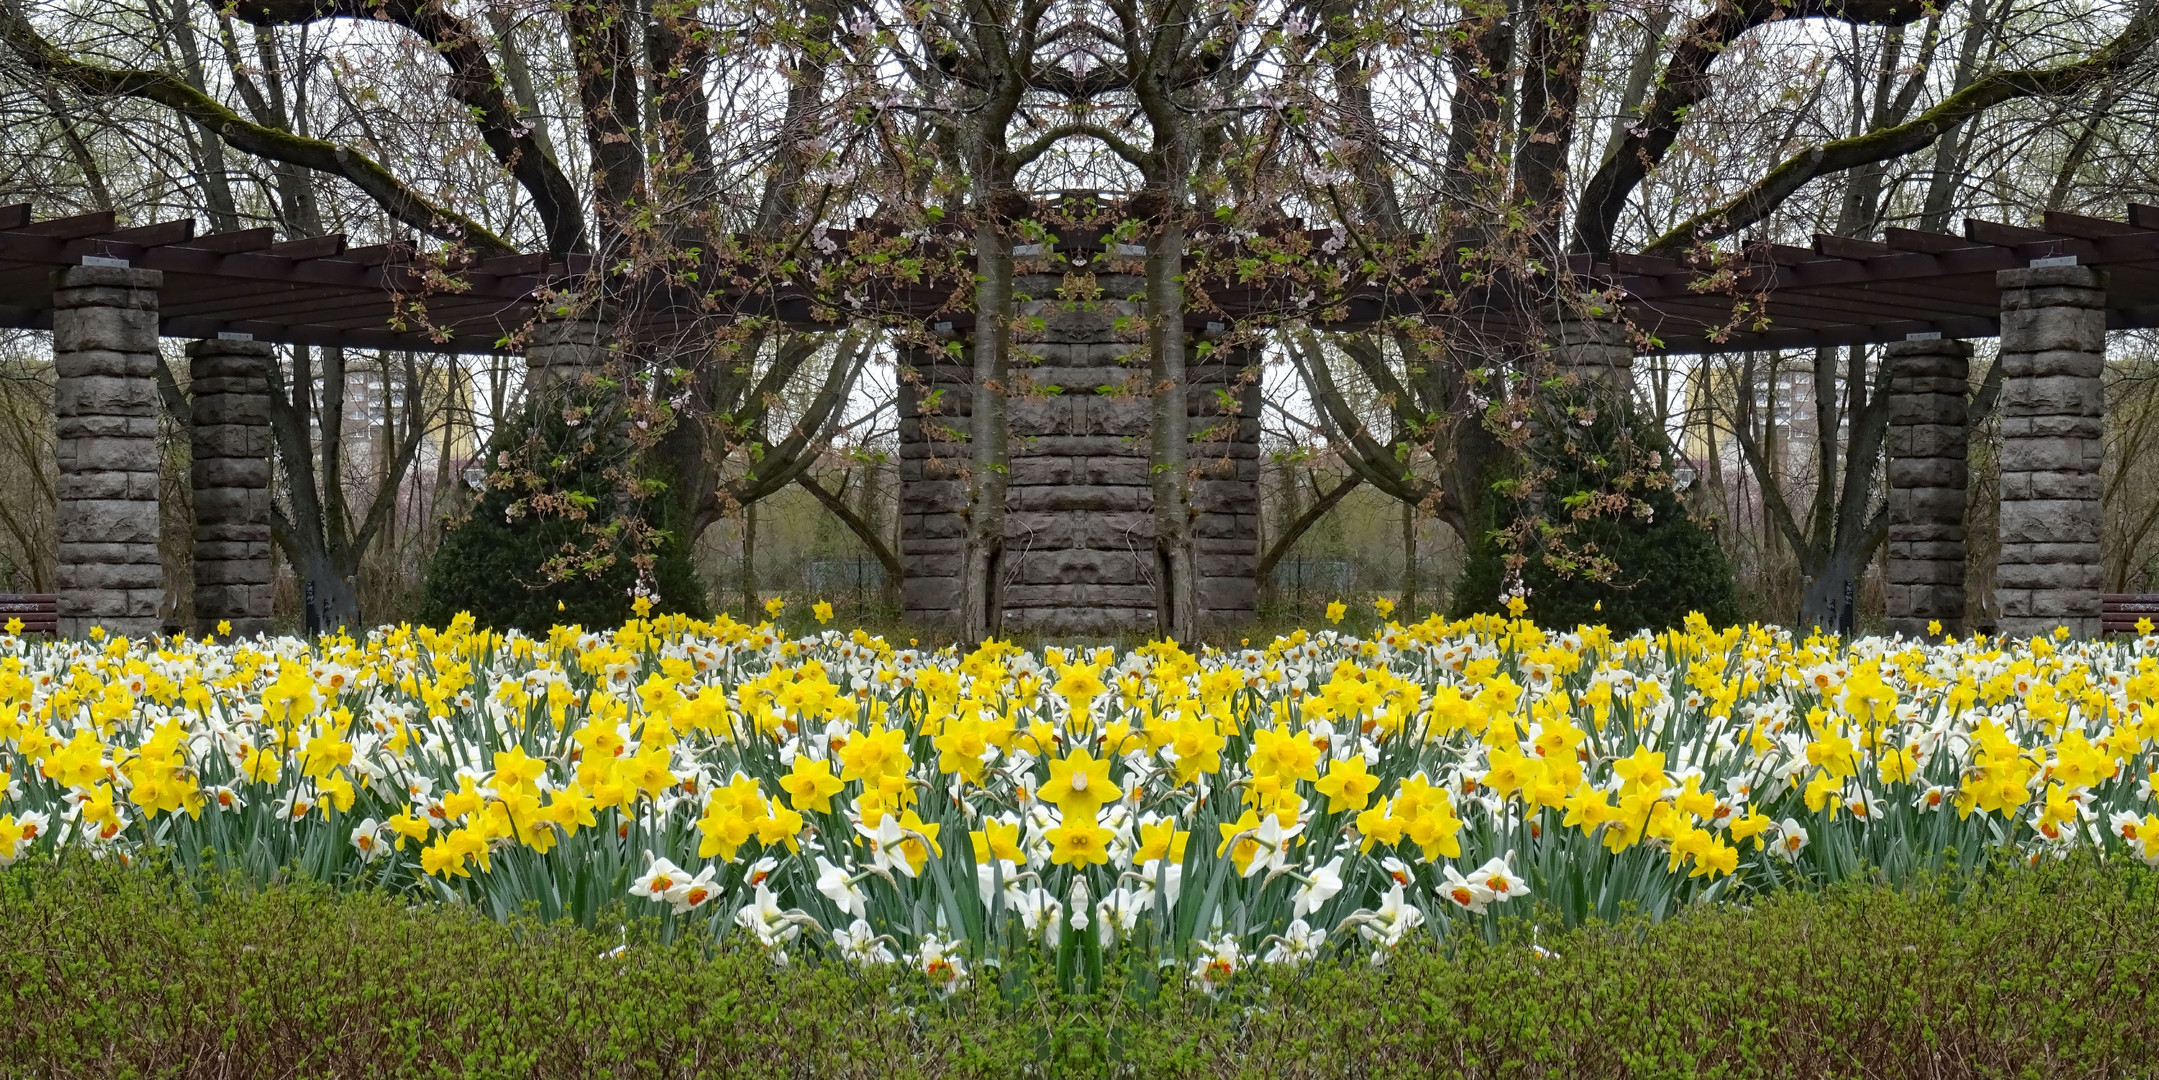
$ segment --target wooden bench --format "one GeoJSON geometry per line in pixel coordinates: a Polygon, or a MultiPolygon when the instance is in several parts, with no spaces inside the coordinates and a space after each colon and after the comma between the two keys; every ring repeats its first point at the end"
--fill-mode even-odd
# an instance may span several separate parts
{"type": "Polygon", "coordinates": [[[21,619],[24,633],[57,634],[58,625],[57,594],[0,594],[0,628],[10,620],[21,619]]]}
{"type": "Polygon", "coordinates": [[[2141,619],[2150,619],[2155,624],[2159,624],[2159,594],[2102,594],[2102,634],[2137,634],[2136,623],[2141,619]]]}

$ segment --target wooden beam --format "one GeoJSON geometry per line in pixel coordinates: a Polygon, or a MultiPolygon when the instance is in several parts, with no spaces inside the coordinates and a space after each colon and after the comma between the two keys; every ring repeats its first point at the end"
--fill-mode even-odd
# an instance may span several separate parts
{"type": "Polygon", "coordinates": [[[1653,277],[1664,277],[1688,272],[1686,268],[1676,261],[1660,257],[1639,255],[1615,251],[1611,257],[1614,267],[1624,274],[1635,274],[1653,277]]]}
{"type": "Polygon", "coordinates": [[[195,222],[192,218],[173,220],[118,230],[89,240],[99,244],[121,244],[142,247],[154,247],[181,242],[194,238],[195,222]]]}
{"type": "Polygon", "coordinates": [[[2152,231],[2138,228],[2132,224],[2056,211],[2046,211],[2042,218],[2047,232],[2090,240],[2099,240],[2116,236],[2139,234],[2152,231]]]}
{"type": "Polygon", "coordinates": [[[1948,234],[1892,227],[1884,229],[1884,244],[1905,251],[1932,254],[1937,254],[1971,249],[1982,246],[1963,238],[1948,234]]]}
{"type": "Polygon", "coordinates": [[[547,268],[550,256],[545,253],[531,253],[487,259],[475,268],[478,273],[499,277],[528,276],[540,274],[547,268]]]}
{"type": "Polygon", "coordinates": [[[231,321],[262,318],[269,314],[289,311],[307,314],[311,306],[323,314],[357,305],[364,305],[387,312],[388,296],[378,291],[292,284],[266,287],[263,283],[249,283],[243,291],[219,290],[213,295],[185,294],[169,297],[161,305],[161,313],[174,317],[215,317],[231,321]]]}
{"type": "Polygon", "coordinates": [[[2159,230],[2159,206],[2132,202],[2127,204],[2126,215],[2129,223],[2138,229],[2159,230]]]}
{"type": "Polygon", "coordinates": [[[2014,248],[2027,255],[2035,248],[2049,256],[2069,255],[2090,256],[2094,250],[2089,242],[2040,230],[1971,218],[1964,221],[1966,237],[1979,242],[2004,247],[2014,248]]]}
{"type": "Polygon", "coordinates": [[[329,258],[350,254],[346,247],[347,239],[342,233],[291,240],[269,245],[265,253],[283,258],[299,261],[329,258]]]}
{"type": "Polygon", "coordinates": [[[369,266],[380,266],[392,261],[408,261],[414,252],[412,245],[404,242],[393,242],[365,247],[348,249],[338,256],[340,261],[369,266]]]}
{"type": "Polygon", "coordinates": [[[18,230],[29,224],[31,219],[32,203],[20,203],[0,206],[0,230],[18,230]]]}
{"type": "Polygon", "coordinates": [[[1895,249],[1886,244],[1829,234],[1816,234],[1813,239],[1814,250],[1824,256],[1842,259],[1865,260],[1893,254],[1895,249]]]}
{"type": "Polygon", "coordinates": [[[1833,261],[1833,257],[1827,256],[1813,249],[1766,242],[1760,242],[1750,246],[1749,252],[1753,257],[1782,266],[1796,266],[1833,261]]]}
{"type": "Polygon", "coordinates": [[[75,216],[30,223],[12,231],[33,236],[70,240],[112,232],[116,223],[116,215],[110,211],[100,211],[75,216]]]}
{"type": "Polygon", "coordinates": [[[271,246],[275,241],[275,230],[269,226],[200,236],[177,245],[192,249],[216,252],[220,254],[260,250],[271,246]]]}

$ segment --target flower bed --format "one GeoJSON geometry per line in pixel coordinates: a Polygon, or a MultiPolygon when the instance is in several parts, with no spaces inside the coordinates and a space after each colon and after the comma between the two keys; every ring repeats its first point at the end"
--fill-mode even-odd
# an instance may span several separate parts
{"type": "Polygon", "coordinates": [[[2159,639],[1942,643],[1804,638],[1761,626],[1616,638],[1593,626],[1562,633],[1496,617],[1389,627],[1369,639],[1299,632],[1260,648],[1189,654],[1173,645],[1034,653],[995,643],[966,655],[895,648],[859,632],[791,640],[768,628],[667,618],[598,633],[559,627],[544,640],[448,629],[382,628],[361,639],[40,643],[0,636],[0,865],[73,848],[128,861],[154,849],[185,869],[268,881],[282,874],[596,926],[622,912],[657,915],[662,937],[741,935],[776,963],[909,964],[944,992],[1041,964],[1068,987],[1174,971],[1205,993],[1221,992],[1253,965],[1299,966],[1332,955],[1378,965],[1416,933],[1496,939],[1505,912],[1571,925],[1874,875],[1893,881],[1976,868],[2006,852],[2033,861],[2082,849],[2159,864],[2159,817],[2153,810],[2159,639]]]}

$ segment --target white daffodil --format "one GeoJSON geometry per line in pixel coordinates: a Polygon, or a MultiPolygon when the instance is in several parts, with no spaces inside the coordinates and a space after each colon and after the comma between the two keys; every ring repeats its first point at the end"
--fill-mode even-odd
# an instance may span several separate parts
{"type": "Polygon", "coordinates": [[[1161,859],[1150,859],[1136,868],[1129,878],[1134,896],[1145,910],[1155,906],[1158,880],[1166,897],[1166,904],[1172,907],[1176,904],[1181,893],[1183,866],[1175,862],[1163,867],[1161,859]]]}
{"type": "Polygon", "coordinates": [[[977,863],[976,868],[978,896],[986,909],[990,906],[1000,878],[1003,886],[1006,907],[1011,910],[1018,906],[1020,894],[1024,891],[1020,868],[1010,859],[1001,859],[994,863],[977,863]]]}
{"type": "Polygon", "coordinates": [[[816,860],[818,875],[815,886],[819,892],[828,898],[844,913],[856,919],[864,918],[866,914],[866,895],[844,869],[819,856],[816,860]]]}
{"type": "Polygon", "coordinates": [[[1326,930],[1314,930],[1302,918],[1293,921],[1282,934],[1272,939],[1272,945],[1262,957],[1264,963],[1301,966],[1316,958],[1327,937],[1326,930]]]}
{"type": "Polygon", "coordinates": [[[1397,885],[1383,895],[1380,908],[1361,921],[1359,927],[1360,935],[1384,948],[1390,949],[1399,944],[1407,933],[1423,923],[1424,917],[1420,909],[1407,902],[1404,887],[1397,885]]]}
{"type": "Polygon", "coordinates": [[[888,813],[881,818],[877,827],[873,830],[857,825],[858,830],[870,838],[874,863],[880,869],[895,870],[908,877],[916,877],[918,870],[908,858],[905,845],[910,838],[909,834],[900,824],[899,815],[888,813]]]}
{"type": "Polygon", "coordinates": [[[666,858],[659,858],[651,861],[646,873],[634,881],[629,890],[630,894],[657,902],[667,902],[667,893],[690,876],[666,858]]]}
{"type": "Polygon", "coordinates": [[[713,884],[716,867],[708,863],[695,877],[678,883],[666,891],[664,898],[673,905],[673,910],[678,914],[694,910],[713,898],[718,893],[713,884]]]}
{"type": "Polygon", "coordinates": [[[1505,858],[1493,858],[1471,875],[1471,879],[1483,885],[1489,892],[1494,902],[1501,902],[1529,894],[1531,890],[1526,879],[1512,871],[1505,858]]]}
{"type": "Polygon", "coordinates": [[[1441,883],[1435,887],[1436,894],[1472,914],[1481,913],[1494,897],[1492,890],[1477,879],[1466,878],[1453,865],[1447,865],[1443,870],[1441,883]]]}
{"type": "Polygon", "coordinates": [[[1048,947],[1055,948],[1060,941],[1063,922],[1063,905],[1048,890],[1038,888],[1019,894],[1013,910],[1020,916],[1023,927],[1030,935],[1041,934],[1048,947]]]}
{"type": "Polygon", "coordinates": [[[1401,859],[1389,856],[1381,860],[1381,868],[1388,877],[1398,885],[1406,887],[1413,883],[1413,872],[1408,864],[1401,859]]]}
{"type": "Polygon", "coordinates": [[[1789,860],[1796,860],[1797,856],[1808,844],[1810,837],[1807,830],[1790,817],[1786,817],[1779,822],[1777,827],[1778,837],[1773,846],[1777,854],[1789,860]]]}
{"type": "Polygon", "coordinates": [[[1136,927],[1139,916],[1149,908],[1141,903],[1137,893],[1124,889],[1113,890],[1096,904],[1098,940],[1105,949],[1112,946],[1122,934],[1128,934],[1136,927]]]}
{"type": "Polygon", "coordinates": [[[1338,855],[1329,862],[1313,870],[1310,875],[1296,890],[1293,909],[1293,918],[1300,920],[1305,916],[1315,912],[1342,889],[1344,884],[1341,874],[1344,857],[1338,855]]]}
{"type": "Polygon", "coordinates": [[[950,951],[950,945],[934,934],[925,936],[914,960],[918,968],[937,990],[941,997],[949,997],[968,986],[969,977],[964,960],[950,951]]]}
{"type": "Polygon", "coordinates": [[[859,968],[895,963],[897,958],[888,946],[889,938],[879,936],[867,921],[857,918],[848,928],[832,930],[831,937],[842,957],[859,968]]]}
{"type": "Polygon", "coordinates": [[[1226,934],[1214,942],[1197,941],[1200,951],[1194,962],[1193,976],[1203,990],[1210,998],[1219,996],[1246,961],[1234,936],[1226,934]]]}
{"type": "Polygon", "coordinates": [[[360,852],[363,862],[370,863],[382,857],[388,850],[388,845],[383,841],[381,824],[373,817],[367,817],[351,831],[349,839],[354,848],[360,852]]]}
{"type": "Polygon", "coordinates": [[[744,883],[753,886],[763,883],[776,871],[779,865],[777,859],[767,856],[754,861],[745,873],[744,883]]]}
{"type": "Polygon", "coordinates": [[[1272,872],[1284,869],[1288,863],[1290,842],[1300,834],[1303,828],[1303,822],[1284,828],[1276,814],[1264,815],[1252,836],[1261,849],[1247,866],[1243,876],[1250,877],[1263,871],[1272,872]]]}
{"type": "Polygon", "coordinates": [[[775,951],[799,935],[801,926],[777,905],[777,896],[767,888],[760,886],[756,888],[753,901],[738,910],[735,917],[737,925],[751,932],[764,948],[775,951]]]}

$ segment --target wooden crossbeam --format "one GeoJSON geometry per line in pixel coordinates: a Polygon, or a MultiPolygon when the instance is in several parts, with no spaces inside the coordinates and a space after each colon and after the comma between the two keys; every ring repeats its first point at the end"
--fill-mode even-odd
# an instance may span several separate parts
{"type": "Polygon", "coordinates": [[[1613,266],[1623,274],[1634,274],[1652,277],[1662,277],[1686,272],[1686,268],[1676,261],[1660,257],[1648,256],[1619,252],[1612,255],[1613,266]]]}
{"type": "Polygon", "coordinates": [[[1968,218],[1964,221],[1966,237],[1976,241],[1997,246],[2023,249],[2037,247],[2061,254],[2089,254],[2091,250],[2088,242],[2041,230],[1972,218],[1968,218]]]}
{"type": "Polygon", "coordinates": [[[1892,227],[1884,230],[1884,243],[1891,247],[1905,251],[1929,254],[1936,254],[1973,249],[1978,246],[1966,239],[1949,234],[1892,227]]]}
{"type": "Polygon", "coordinates": [[[541,274],[546,270],[550,257],[545,253],[531,253],[493,258],[482,262],[475,268],[479,273],[500,277],[525,276],[541,274]]]}
{"type": "Polygon", "coordinates": [[[19,203],[0,207],[0,230],[18,230],[29,224],[31,219],[32,203],[19,203]]]}
{"type": "Polygon", "coordinates": [[[191,217],[117,230],[104,235],[85,240],[97,244],[124,245],[147,248],[179,243],[194,238],[195,222],[191,217]]]}
{"type": "Polygon", "coordinates": [[[1865,260],[1892,254],[1896,250],[1887,244],[1827,234],[1816,234],[1813,239],[1814,250],[1820,254],[1832,258],[1865,260]]]}
{"type": "Polygon", "coordinates": [[[197,237],[175,246],[183,246],[191,249],[216,252],[221,254],[261,250],[274,244],[275,230],[269,226],[223,233],[215,233],[197,237]]]}
{"type": "Polygon", "coordinates": [[[2101,240],[2112,237],[2145,233],[2153,231],[2141,228],[2127,222],[2120,222],[2057,211],[2048,211],[2042,216],[2046,232],[2090,240],[2101,240]]]}
{"type": "Polygon", "coordinates": [[[110,211],[99,211],[91,213],[31,223],[10,231],[33,236],[69,240],[112,232],[116,224],[116,215],[110,211]]]}
{"type": "Polygon", "coordinates": [[[331,286],[311,287],[295,284],[266,287],[261,283],[251,283],[242,290],[220,289],[209,295],[183,294],[169,298],[161,306],[161,315],[167,317],[217,316],[237,321],[262,318],[268,313],[290,310],[305,313],[312,306],[324,311],[342,306],[341,301],[363,303],[378,311],[388,311],[388,296],[381,292],[356,290],[331,286]]]}
{"type": "Polygon", "coordinates": [[[344,256],[350,261],[361,261],[349,259],[353,252],[347,250],[347,238],[342,234],[331,234],[324,236],[304,238],[272,244],[266,249],[266,254],[297,261],[339,257],[344,256]]]}
{"type": "Polygon", "coordinates": [[[1825,261],[1831,257],[1813,249],[1766,242],[1759,242],[1748,246],[1750,255],[1783,266],[1798,266],[1825,261]]]}

